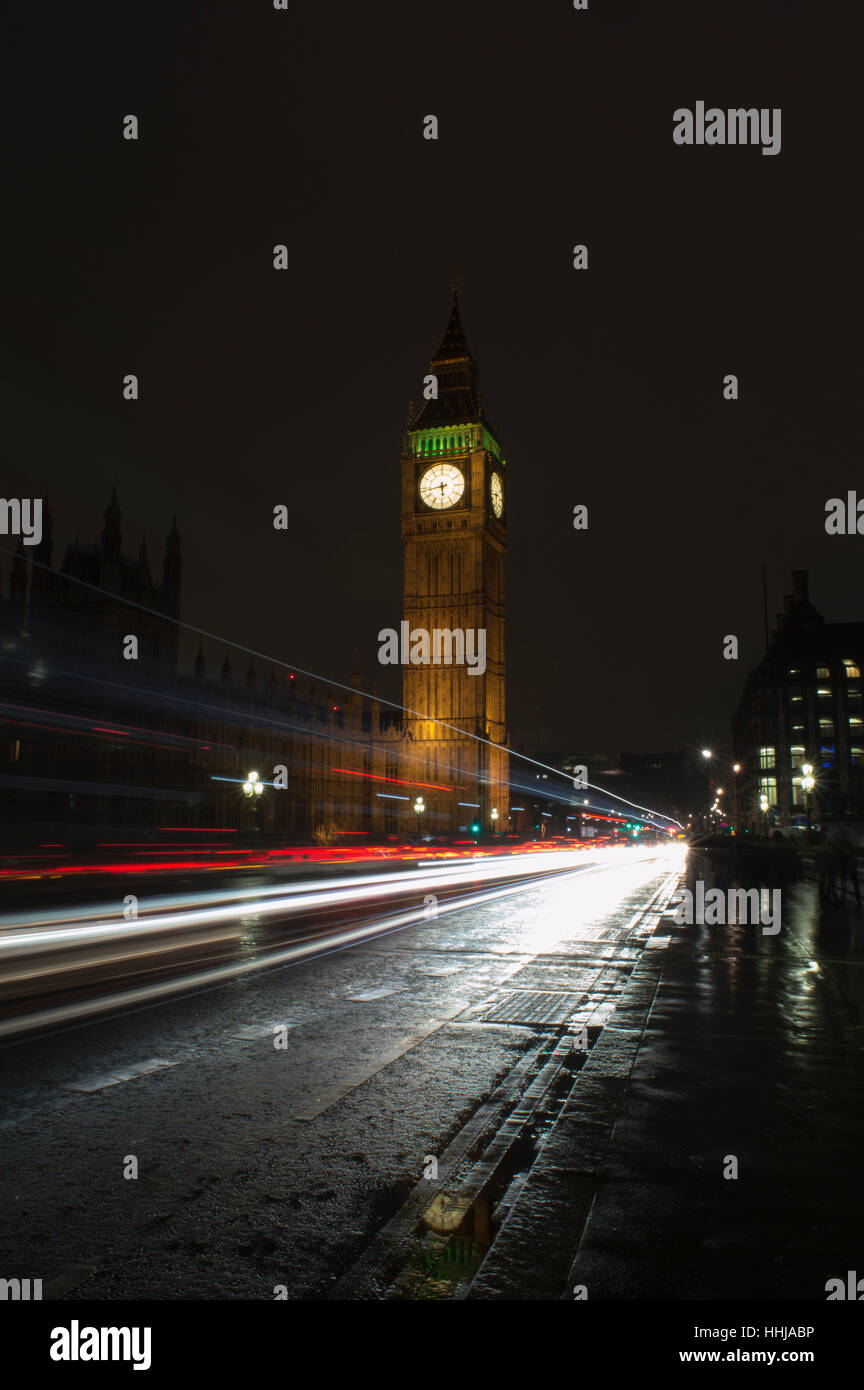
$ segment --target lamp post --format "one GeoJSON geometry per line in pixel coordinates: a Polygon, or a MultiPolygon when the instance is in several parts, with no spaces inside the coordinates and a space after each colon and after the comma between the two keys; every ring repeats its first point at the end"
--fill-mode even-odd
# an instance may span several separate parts
{"type": "MultiPolygon", "coordinates": [[[[713,757],[712,751],[707,748],[703,748],[700,753],[707,765],[713,757]]],[[[706,834],[710,836],[712,824],[712,812],[710,809],[706,815],[706,834]]],[[[711,786],[711,780],[709,774],[708,779],[708,790],[710,798],[711,786]]]]}
{"type": "Polygon", "coordinates": [[[763,793],[760,796],[760,810],[764,819],[764,832],[767,839],[768,834],[768,813],[769,807],[767,795],[763,793]]]}
{"type": "Polygon", "coordinates": [[[801,783],[802,787],[806,794],[807,832],[809,838],[811,830],[812,820],[812,792],[815,785],[815,780],[813,774],[813,765],[804,762],[802,769],[803,774],[801,783]]]}
{"type": "Polygon", "coordinates": [[[734,814],[734,832],[736,836],[740,833],[739,808],[739,786],[738,777],[741,770],[741,766],[738,762],[733,765],[733,771],[735,776],[734,791],[734,803],[735,807],[734,814]]]}
{"type": "Polygon", "coordinates": [[[424,799],[419,795],[414,802],[414,810],[417,816],[418,824],[418,837],[421,833],[421,817],[426,808],[424,799]]]}
{"type": "Polygon", "coordinates": [[[497,807],[493,807],[491,810],[491,818],[493,825],[493,833],[497,832],[497,823],[499,816],[497,807]]]}
{"type": "Polygon", "coordinates": [[[253,771],[248,774],[247,779],[243,784],[242,789],[250,804],[251,829],[254,836],[258,832],[257,812],[258,800],[263,793],[263,786],[257,771],[253,771]]]}

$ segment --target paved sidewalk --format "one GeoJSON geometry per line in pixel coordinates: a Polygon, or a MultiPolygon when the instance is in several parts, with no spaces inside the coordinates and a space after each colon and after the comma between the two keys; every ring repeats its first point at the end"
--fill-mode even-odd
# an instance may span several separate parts
{"type": "Polygon", "coordinates": [[[588,1299],[825,1299],[826,1280],[864,1269],[864,917],[853,906],[820,913],[814,885],[804,883],[783,890],[783,928],[777,936],[763,935],[758,926],[679,927],[662,923],[631,977],[615,1015],[598,1039],[506,1222],[466,1295],[472,1299],[574,1299],[576,1286],[585,1286],[588,1299]]]}

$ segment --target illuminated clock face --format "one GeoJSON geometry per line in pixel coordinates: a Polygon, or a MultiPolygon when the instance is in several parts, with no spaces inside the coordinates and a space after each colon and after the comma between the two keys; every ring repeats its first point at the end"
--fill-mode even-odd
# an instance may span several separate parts
{"type": "Polygon", "coordinates": [[[458,468],[451,464],[442,463],[431,467],[422,475],[419,488],[421,498],[431,508],[442,510],[454,506],[463,495],[465,484],[464,476],[458,468]]]}
{"type": "Polygon", "coordinates": [[[503,510],[503,485],[501,477],[496,471],[491,475],[490,484],[490,495],[493,512],[496,518],[501,518],[503,510]]]}

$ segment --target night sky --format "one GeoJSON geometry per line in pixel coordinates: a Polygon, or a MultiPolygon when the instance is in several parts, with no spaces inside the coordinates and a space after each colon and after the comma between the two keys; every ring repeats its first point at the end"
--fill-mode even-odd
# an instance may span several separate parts
{"type": "Polygon", "coordinates": [[[184,546],[183,620],[335,680],[347,681],[358,648],[365,686],[399,694],[377,663],[377,632],[401,619],[400,446],[408,410],[446,325],[453,273],[487,408],[508,456],[510,725],[516,747],[610,752],[696,746],[724,735],[744,677],[763,652],[761,562],[767,566],[771,623],[796,567],[811,570],[811,599],[829,619],[862,620],[860,537],[825,536],[825,500],[860,486],[860,56],[847,3],[592,0],[583,14],[567,0],[357,4],[291,0],[287,15],[265,0],[136,6],[114,3],[20,8],[7,41],[13,108],[7,120],[7,315],[4,496],[49,496],[55,518],[55,564],[71,539],[95,540],[115,480],[124,514],[124,550],[136,554],[143,532],[156,562],[175,511],[184,546]],[[673,110],[696,104],[782,108],[782,153],[764,158],[757,147],[680,148],[672,142],[673,110]],[[122,376],[138,373],[142,399],[123,402],[122,376]],[[721,659],[726,633],[740,636],[741,661],[721,659]],[[589,245],[590,270],[572,270],[573,244],[589,245]],[[289,271],[272,270],[273,244],[288,243],[289,271]],[[289,506],[288,534],[272,530],[272,508],[289,506]],[[126,113],[140,117],[138,143],[121,138],[126,113]],[[739,375],[741,399],[723,401],[725,374],[739,375]],[[575,504],[589,505],[589,531],[572,530],[575,504]],[[440,119],[438,143],[421,138],[424,115],[440,119]]]}

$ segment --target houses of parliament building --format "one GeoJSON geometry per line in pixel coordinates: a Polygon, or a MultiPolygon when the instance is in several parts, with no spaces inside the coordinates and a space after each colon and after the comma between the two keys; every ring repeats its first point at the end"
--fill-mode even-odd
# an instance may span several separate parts
{"type": "Polygon", "coordinates": [[[94,544],[71,544],[58,564],[47,499],[39,545],[17,547],[0,585],[0,785],[5,842],[48,839],[47,828],[63,826],[66,842],[124,828],[148,834],[168,828],[255,828],[257,833],[296,842],[400,836],[417,830],[449,837],[472,827],[506,833],[511,827],[507,751],[504,569],[508,487],[506,460],[479,397],[477,366],[466,341],[455,290],[447,329],[427,376],[427,398],[404,432],[400,465],[404,559],[403,629],[485,632],[485,670],[442,660],[403,666],[402,710],[363,692],[360,671],[335,687],[319,686],[280,664],[266,670],[226,652],[220,669],[207,669],[201,648],[191,670],[180,669],[182,553],[176,519],[168,532],[156,574],[143,544],[136,560],[122,552],[122,512],[115,490],[105,511],[101,535],[94,544]],[[250,799],[242,788],[254,768],[266,793],[250,799]],[[132,633],[138,642],[134,660],[125,656],[132,633]]]}

